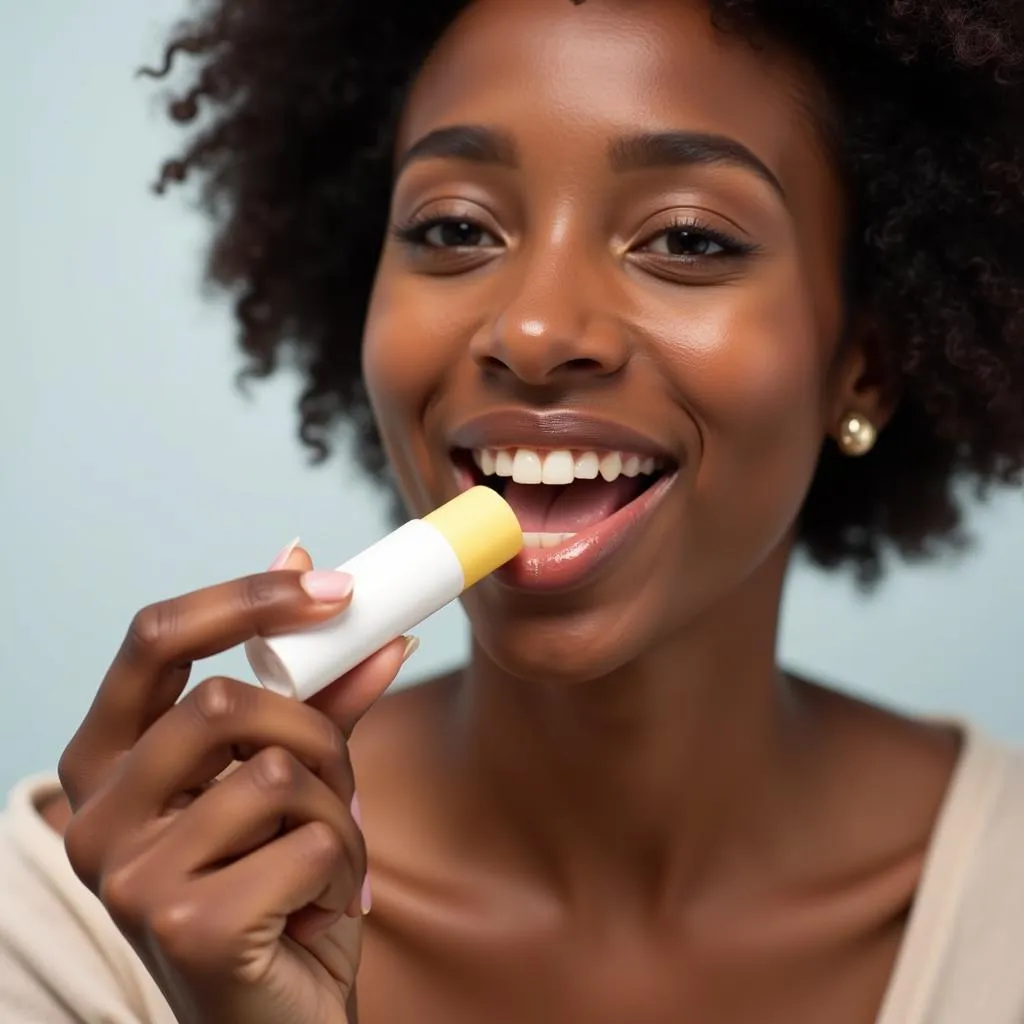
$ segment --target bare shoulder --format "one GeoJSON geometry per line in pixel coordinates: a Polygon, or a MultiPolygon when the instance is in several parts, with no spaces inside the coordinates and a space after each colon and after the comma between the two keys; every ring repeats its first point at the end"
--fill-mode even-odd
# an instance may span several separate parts
{"type": "Polygon", "coordinates": [[[452,808],[456,781],[452,778],[447,754],[459,687],[459,673],[429,679],[383,696],[357,725],[349,743],[367,842],[379,861],[391,850],[398,858],[411,842],[423,853],[432,835],[439,843],[452,808]]]}
{"type": "Polygon", "coordinates": [[[839,799],[826,801],[835,810],[828,825],[835,837],[863,850],[864,855],[923,851],[929,843],[954,778],[964,745],[963,730],[956,725],[911,717],[840,692],[802,680],[798,683],[817,722],[819,742],[828,747],[828,756],[817,759],[827,767],[820,781],[823,789],[839,799]]]}
{"type": "Polygon", "coordinates": [[[428,679],[387,693],[366,714],[357,725],[350,740],[350,751],[359,783],[375,790],[385,780],[407,772],[425,759],[432,760],[437,756],[439,734],[450,720],[450,713],[458,692],[459,674],[454,673],[428,679]]]}

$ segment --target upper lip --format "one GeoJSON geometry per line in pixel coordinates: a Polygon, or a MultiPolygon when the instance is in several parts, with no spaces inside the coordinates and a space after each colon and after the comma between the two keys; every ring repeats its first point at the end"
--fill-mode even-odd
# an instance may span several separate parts
{"type": "Polygon", "coordinates": [[[463,449],[520,447],[545,450],[594,450],[615,451],[663,459],[675,463],[679,457],[669,447],[642,431],[618,422],[570,411],[556,411],[538,412],[525,409],[499,409],[482,414],[464,422],[451,432],[449,440],[452,447],[463,449]]]}

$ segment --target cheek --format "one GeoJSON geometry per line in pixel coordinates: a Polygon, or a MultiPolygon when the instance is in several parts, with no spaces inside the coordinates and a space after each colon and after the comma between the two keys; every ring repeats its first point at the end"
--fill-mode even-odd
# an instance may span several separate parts
{"type": "Polygon", "coordinates": [[[694,502],[732,529],[749,534],[753,543],[771,545],[789,530],[809,485],[823,440],[830,326],[818,317],[804,281],[783,279],[781,274],[757,288],[728,288],[695,319],[686,346],[668,350],[684,400],[693,410],[700,425],[702,448],[694,482],[694,502]]]}
{"type": "Polygon", "coordinates": [[[396,418],[404,422],[416,419],[436,391],[456,372],[461,372],[469,340],[477,326],[470,311],[481,306],[474,295],[461,286],[456,299],[444,280],[418,277],[400,264],[400,257],[392,252],[385,252],[370,300],[364,334],[362,354],[364,378],[375,413],[382,420],[396,418]]]}
{"type": "Polygon", "coordinates": [[[743,461],[768,456],[780,448],[816,438],[821,422],[825,364],[814,324],[805,318],[794,317],[789,309],[784,316],[772,317],[773,309],[758,308],[751,316],[742,316],[743,309],[734,309],[718,323],[710,324],[712,339],[693,359],[693,376],[699,380],[699,393],[695,398],[706,432],[707,455],[743,461]]]}
{"type": "Polygon", "coordinates": [[[401,428],[413,416],[429,365],[425,358],[425,346],[418,344],[417,317],[401,294],[402,288],[396,287],[394,275],[389,273],[385,261],[378,275],[369,304],[362,346],[362,366],[363,376],[374,413],[382,433],[393,439],[396,427],[401,428]]]}
{"type": "Polygon", "coordinates": [[[362,373],[373,413],[391,467],[407,505],[415,508],[421,504],[421,496],[417,494],[415,466],[422,461],[423,435],[416,427],[429,396],[433,373],[429,345],[424,344],[414,311],[405,303],[386,271],[378,275],[368,310],[362,345],[362,373]]]}
{"type": "Polygon", "coordinates": [[[443,395],[457,385],[461,375],[466,333],[472,326],[452,321],[453,303],[444,300],[441,289],[422,286],[416,278],[393,267],[394,257],[385,256],[377,277],[368,310],[362,345],[362,372],[374,416],[390,464],[407,505],[422,512],[433,508],[431,495],[438,493],[439,481],[430,476],[442,462],[437,457],[443,438],[430,435],[431,410],[435,409],[443,395]]]}

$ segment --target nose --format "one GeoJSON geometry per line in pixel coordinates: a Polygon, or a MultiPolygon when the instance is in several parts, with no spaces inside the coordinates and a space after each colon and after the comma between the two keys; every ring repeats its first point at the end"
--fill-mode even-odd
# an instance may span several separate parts
{"type": "Polygon", "coordinates": [[[586,289],[579,273],[563,272],[549,265],[533,267],[516,285],[513,296],[473,340],[470,353],[479,367],[493,375],[513,377],[524,383],[537,386],[566,385],[616,375],[629,360],[630,345],[625,325],[609,313],[595,297],[596,288],[586,289]]]}

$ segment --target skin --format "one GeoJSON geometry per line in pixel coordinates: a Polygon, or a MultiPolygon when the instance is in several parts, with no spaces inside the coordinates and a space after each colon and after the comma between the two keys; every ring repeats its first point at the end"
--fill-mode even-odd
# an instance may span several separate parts
{"type": "Polygon", "coordinates": [[[823,441],[852,410],[883,426],[890,410],[856,330],[843,338],[840,286],[843,192],[815,119],[824,102],[812,73],[785,54],[717,36],[700,7],[672,0],[590,0],[582,7],[542,0],[477,0],[449,30],[414,84],[397,141],[393,222],[438,215],[477,224],[473,247],[442,252],[390,237],[382,254],[364,340],[364,371],[381,432],[409,509],[422,514],[457,493],[448,454],[450,430],[479,412],[518,406],[595,412],[648,434],[675,455],[679,476],[642,536],[579,588],[541,596],[485,580],[464,597],[475,640],[467,669],[377,701],[397,670],[402,645],[392,645],[305,707],[217,680],[180,701],[184,663],[253,635],[333,615],[344,603],[313,603],[299,582],[309,556],[295,551],[283,570],[201,592],[141,612],[60,768],[69,801],[45,809],[83,879],[103,898],[185,1022],[270,1023],[355,1021],[354,974],[361,1024],[620,1020],[869,1024],[877,1018],[961,740],[956,731],[903,719],[782,673],[775,663],[776,623],[797,515],[823,441]],[[777,182],[736,163],[621,171],[609,165],[608,148],[622,134],[681,130],[725,135],[754,154],[777,182]],[[433,131],[458,125],[495,127],[515,145],[515,166],[433,156],[405,163],[404,154],[433,131]],[[670,258],[664,245],[676,215],[754,246],[747,257],[670,258]],[[358,920],[364,847],[348,806],[357,777],[373,894],[372,913],[358,920]],[[326,822],[327,830],[277,833],[281,822],[326,822]],[[239,807],[231,836],[224,815],[239,807]]]}

